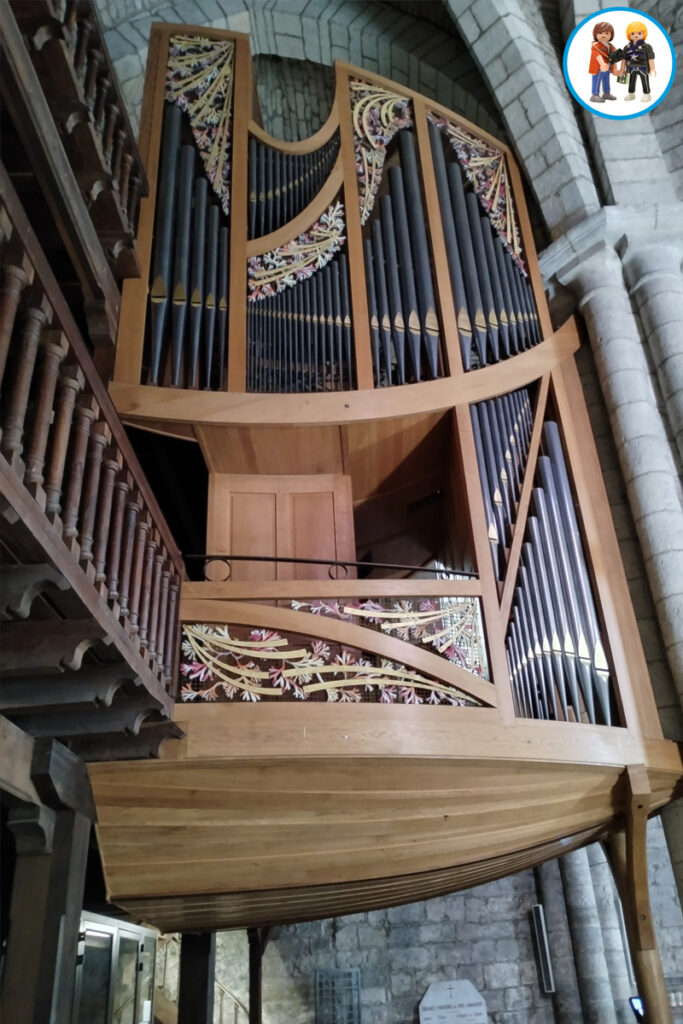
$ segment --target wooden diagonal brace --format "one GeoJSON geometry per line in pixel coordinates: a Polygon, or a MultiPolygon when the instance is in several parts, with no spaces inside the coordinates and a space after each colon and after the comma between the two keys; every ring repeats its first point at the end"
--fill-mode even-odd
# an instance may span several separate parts
{"type": "Polygon", "coordinates": [[[628,938],[639,994],[644,1002],[646,1024],[672,1024],[672,1017],[652,919],[647,878],[647,818],[652,796],[648,775],[644,765],[627,766],[624,775],[626,790],[626,828],[615,833],[611,839],[612,865],[623,906],[628,938]]]}

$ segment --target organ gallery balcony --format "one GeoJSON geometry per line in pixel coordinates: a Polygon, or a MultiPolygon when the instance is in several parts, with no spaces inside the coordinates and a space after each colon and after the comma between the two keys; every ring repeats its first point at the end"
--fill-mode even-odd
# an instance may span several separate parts
{"type": "Polygon", "coordinates": [[[153,27],[141,136],[151,190],[140,210],[140,279],[125,282],[112,399],[126,423],[197,442],[208,472],[206,548],[187,559],[188,579],[180,589],[182,641],[175,720],[187,734],[152,764],[102,764],[91,767],[104,869],[111,897],[133,915],[169,930],[206,930],[308,919],[420,899],[500,876],[597,839],[612,836],[626,891],[644,838],[644,817],[673,798],[681,778],[680,753],[662,735],[574,360],[581,339],[574,320],[554,331],[541,283],[518,170],[507,147],[461,117],[402,86],[338,62],[335,99],[327,123],[309,141],[282,144],[251,118],[253,89],[246,36],[166,25],[153,27]]]}
{"type": "Polygon", "coordinates": [[[0,446],[0,485],[2,497],[2,558],[1,562],[3,637],[0,665],[4,676],[0,711],[33,736],[56,736],[87,760],[156,755],[161,741],[181,732],[170,720],[175,690],[179,591],[185,568],[79,331],[4,167],[0,164],[0,205],[2,280],[0,312],[0,379],[2,403],[0,446]]]}

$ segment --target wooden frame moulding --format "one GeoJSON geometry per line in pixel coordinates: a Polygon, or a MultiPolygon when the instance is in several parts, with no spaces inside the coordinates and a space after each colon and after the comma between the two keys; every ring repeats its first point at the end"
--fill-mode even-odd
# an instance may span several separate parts
{"type": "Polygon", "coordinates": [[[461,377],[465,374],[460,347],[456,313],[444,237],[444,231],[431,152],[427,117],[430,107],[423,97],[413,98],[414,125],[419,157],[419,167],[424,195],[424,209],[436,287],[436,299],[439,306],[440,322],[444,339],[443,353],[446,361],[444,368],[446,377],[461,377]]]}
{"type": "Polygon", "coordinates": [[[247,581],[240,582],[222,581],[183,582],[181,593],[181,618],[184,612],[184,601],[195,599],[207,600],[268,601],[284,599],[315,598],[363,598],[386,597],[479,597],[482,591],[481,582],[477,577],[467,580],[389,579],[366,580],[348,579],[313,580],[247,581]]]}
{"type": "Polygon", "coordinates": [[[312,135],[305,139],[293,142],[283,140],[269,134],[252,118],[249,122],[248,133],[262,143],[282,152],[291,153],[305,153],[312,152],[323,146],[332,137],[338,126],[338,113],[334,101],[326,122],[312,135]]]}
{"type": "Polygon", "coordinates": [[[335,60],[335,95],[333,108],[336,112],[339,124],[340,140],[340,154],[342,163],[344,207],[347,233],[348,265],[354,350],[356,366],[356,386],[358,391],[374,390],[374,381],[371,354],[370,328],[362,228],[360,219],[353,133],[350,114],[349,95],[349,66],[335,60]]]}
{"type": "Polygon", "coordinates": [[[148,418],[160,425],[165,422],[180,424],[206,423],[216,425],[265,424],[318,425],[368,421],[415,413],[443,410],[502,394],[534,382],[574,354],[580,343],[574,320],[570,319],[550,337],[535,347],[510,359],[453,378],[445,377],[408,386],[343,392],[286,394],[205,392],[148,386],[114,380],[110,385],[110,391],[122,420],[142,427],[148,418]]]}
{"type": "Polygon", "coordinates": [[[252,84],[253,80],[249,36],[242,34],[232,34],[235,44],[235,77],[233,99],[231,194],[230,199],[230,259],[228,311],[228,336],[226,340],[227,364],[227,392],[246,392],[247,355],[247,262],[248,176],[246,172],[248,153],[248,133],[252,100],[252,84]]]}
{"type": "Polygon", "coordinates": [[[498,707],[501,719],[506,724],[515,718],[511,684],[507,664],[505,648],[505,632],[500,613],[498,586],[491,557],[482,488],[480,480],[469,405],[460,405],[455,408],[454,454],[461,459],[465,484],[465,493],[471,527],[475,561],[482,589],[481,603],[490,675],[498,696],[498,707]]]}
{"type": "Polygon", "coordinates": [[[509,621],[521,556],[522,547],[540,447],[543,423],[546,415],[550,380],[550,375],[545,375],[539,383],[539,390],[527,460],[516,518],[513,528],[512,540],[507,563],[500,602],[500,613],[504,631],[509,621]]]}

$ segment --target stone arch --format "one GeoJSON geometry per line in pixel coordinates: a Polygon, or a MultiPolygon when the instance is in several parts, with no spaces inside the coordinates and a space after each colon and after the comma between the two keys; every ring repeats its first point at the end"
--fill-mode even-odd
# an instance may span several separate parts
{"type": "Polygon", "coordinates": [[[600,202],[569,93],[564,84],[559,56],[545,22],[540,5],[532,0],[474,0],[464,12],[458,0],[445,0],[500,109],[508,132],[534,191],[553,238],[600,209],[600,202]]]}
{"type": "Polygon", "coordinates": [[[410,14],[392,11],[386,4],[369,4],[359,0],[347,0],[336,4],[323,0],[196,0],[176,2],[148,0],[141,13],[139,0],[113,0],[103,13],[107,41],[128,104],[135,119],[141,101],[149,26],[154,20],[206,25],[250,33],[253,54],[271,54],[329,65],[339,58],[408,86],[457,111],[494,135],[502,135],[501,122],[465,45],[457,52],[458,37],[410,14]]]}

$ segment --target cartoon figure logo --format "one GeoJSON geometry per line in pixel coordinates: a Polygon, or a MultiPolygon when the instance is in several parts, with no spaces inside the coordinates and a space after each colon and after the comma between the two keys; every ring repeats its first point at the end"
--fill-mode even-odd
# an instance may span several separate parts
{"type": "Polygon", "coordinates": [[[641,102],[649,102],[652,98],[649,79],[650,74],[656,75],[653,48],[645,42],[648,34],[647,26],[642,21],[634,21],[629,24],[626,30],[626,34],[629,41],[622,51],[623,58],[619,74],[623,75],[625,69],[628,74],[628,95],[624,98],[628,101],[635,101],[636,83],[640,79],[643,94],[641,102]]]}
{"type": "Polygon", "coordinates": [[[565,48],[563,67],[566,84],[577,102],[598,116],[621,119],[639,116],[654,108],[664,99],[672,84],[676,66],[676,59],[672,43],[666,32],[655,19],[632,8],[610,8],[595,13],[582,21],[573,32],[565,48]],[[631,105],[637,98],[647,109],[636,109],[631,105]]]}
{"type": "Polygon", "coordinates": [[[596,23],[593,27],[593,42],[590,53],[589,73],[592,77],[592,85],[591,102],[600,103],[610,100],[617,100],[610,90],[610,74],[613,73],[610,64],[611,55],[617,51],[611,42],[614,37],[614,27],[608,22],[604,21],[596,23]]]}

